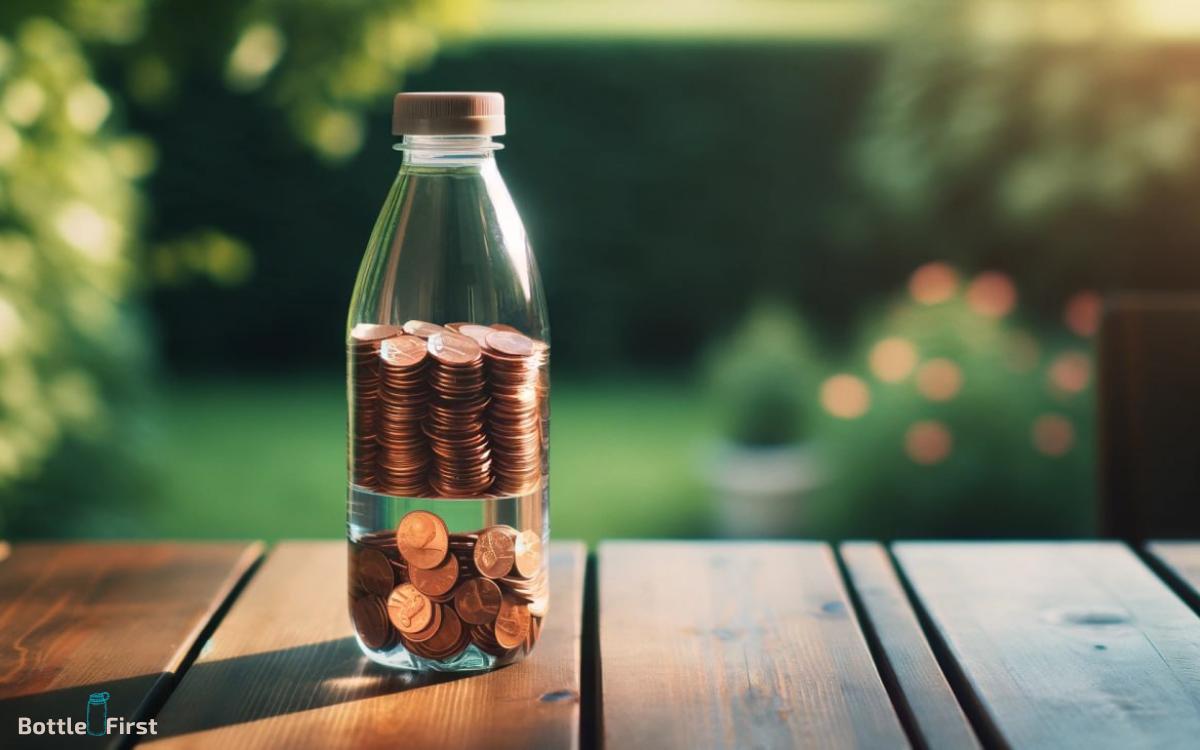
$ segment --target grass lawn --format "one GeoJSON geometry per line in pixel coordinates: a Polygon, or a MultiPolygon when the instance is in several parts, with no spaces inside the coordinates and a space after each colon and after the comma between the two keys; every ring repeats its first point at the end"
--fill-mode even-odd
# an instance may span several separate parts
{"type": "MultiPolygon", "coordinates": [[[[272,540],[287,537],[337,537],[343,533],[345,508],[344,430],[345,411],[343,383],[335,376],[285,379],[212,379],[174,384],[166,389],[159,430],[150,458],[155,471],[156,500],[138,518],[138,535],[173,537],[252,537],[272,540]]],[[[695,391],[675,383],[636,381],[581,383],[560,378],[554,385],[552,406],[551,497],[553,532],[559,538],[597,539],[626,536],[701,536],[709,533],[709,497],[703,478],[704,453],[714,433],[706,405],[695,391]]]]}

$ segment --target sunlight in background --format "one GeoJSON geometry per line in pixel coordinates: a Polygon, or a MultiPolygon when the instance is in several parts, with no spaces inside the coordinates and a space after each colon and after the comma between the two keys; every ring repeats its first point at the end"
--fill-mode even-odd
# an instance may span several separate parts
{"type": "Polygon", "coordinates": [[[855,419],[864,415],[870,406],[870,394],[867,384],[860,378],[847,374],[839,374],[830,377],[821,386],[820,397],[823,407],[832,415],[841,419],[855,419]]]}
{"type": "Polygon", "coordinates": [[[916,422],[905,432],[904,444],[907,454],[915,463],[928,466],[936,464],[944,460],[950,455],[953,445],[953,438],[949,429],[944,423],[934,420],[916,422]]]}
{"type": "Polygon", "coordinates": [[[871,350],[869,357],[869,363],[872,371],[881,381],[892,383],[900,381],[907,377],[915,368],[918,358],[916,349],[910,341],[899,337],[889,337],[878,342],[871,350]]]}

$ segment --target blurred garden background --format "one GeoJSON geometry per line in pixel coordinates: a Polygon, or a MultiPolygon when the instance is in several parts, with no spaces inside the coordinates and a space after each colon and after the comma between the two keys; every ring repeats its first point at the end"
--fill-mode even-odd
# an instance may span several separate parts
{"type": "Polygon", "coordinates": [[[9,0],[0,7],[0,533],[13,537],[335,537],[343,531],[345,500],[344,324],[350,291],[370,229],[400,161],[389,134],[390,96],[397,90],[500,90],[507,98],[509,136],[498,158],[534,241],[549,297],[553,336],[552,519],[560,537],[695,536],[771,532],[811,536],[1065,536],[1095,533],[1095,336],[1104,294],[1125,290],[1200,287],[1200,7],[1174,0],[302,0],[9,0]]]}

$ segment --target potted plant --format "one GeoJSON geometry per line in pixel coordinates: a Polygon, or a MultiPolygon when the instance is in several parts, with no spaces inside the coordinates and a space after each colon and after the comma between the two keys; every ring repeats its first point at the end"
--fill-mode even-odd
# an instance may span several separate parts
{"type": "Polygon", "coordinates": [[[776,301],[758,303],[729,337],[717,341],[707,354],[706,369],[709,388],[721,426],[721,437],[709,473],[716,500],[719,534],[731,536],[783,536],[797,533],[803,526],[805,498],[819,484],[820,476],[808,439],[810,405],[814,402],[821,365],[805,325],[792,309],[776,301]]]}

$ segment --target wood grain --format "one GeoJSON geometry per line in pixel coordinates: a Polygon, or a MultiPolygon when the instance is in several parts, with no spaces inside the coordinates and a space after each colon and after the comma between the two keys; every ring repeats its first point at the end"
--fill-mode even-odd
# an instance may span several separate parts
{"type": "Polygon", "coordinates": [[[599,550],[599,600],[603,735],[607,748],[906,747],[908,742],[868,651],[828,545],[816,543],[605,542],[599,550]]]}
{"type": "Polygon", "coordinates": [[[901,543],[893,547],[899,563],[959,671],[963,690],[971,696],[981,730],[997,743],[1020,748],[1194,748],[1200,733],[1200,619],[1120,543],[901,543]]]}
{"type": "Polygon", "coordinates": [[[465,677],[421,677],[376,666],[362,656],[352,636],[346,605],[346,550],[344,542],[294,542],[278,545],[234,606],[159,716],[164,737],[148,745],[155,748],[459,748],[574,748],[579,744],[580,668],[584,549],[581,543],[553,543],[551,549],[551,610],[537,647],[527,661],[489,673],[465,677]]]}
{"type": "MultiPolygon", "coordinates": [[[[109,691],[108,715],[143,720],[162,700],[176,673],[205,627],[261,553],[260,543],[115,543],[13,544],[10,556],[0,564],[0,724],[7,738],[19,715],[38,720],[69,717],[84,721],[89,693],[109,691]]],[[[52,738],[27,738],[48,743],[52,738]]]]}
{"type": "Polygon", "coordinates": [[[849,582],[861,606],[864,623],[877,643],[881,670],[889,682],[915,742],[927,748],[978,748],[979,743],[935,657],[885,549],[875,542],[853,542],[840,544],[839,552],[848,574],[849,582]]]}
{"type": "Polygon", "coordinates": [[[1146,549],[1166,571],[1183,592],[1185,597],[1193,607],[1200,609],[1200,542],[1159,541],[1147,544],[1146,549]]]}

